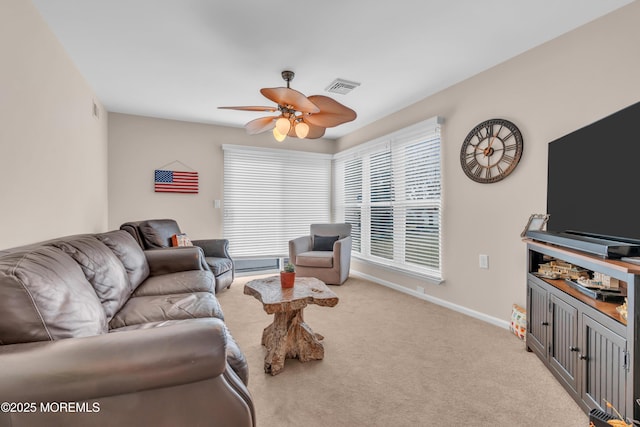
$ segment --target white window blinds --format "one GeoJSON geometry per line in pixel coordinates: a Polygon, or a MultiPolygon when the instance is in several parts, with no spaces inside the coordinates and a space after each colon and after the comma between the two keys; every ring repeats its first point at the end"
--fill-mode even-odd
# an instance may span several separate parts
{"type": "Polygon", "coordinates": [[[224,236],[229,240],[230,252],[233,257],[252,257],[259,258],[288,256],[288,241],[294,238],[309,234],[310,223],[330,222],[331,156],[323,154],[232,145],[223,145],[224,155],[224,236]]]}
{"type": "Polygon", "coordinates": [[[355,256],[391,267],[413,272],[441,280],[441,200],[440,121],[437,117],[334,155],[334,217],[337,222],[345,221],[352,223],[353,252],[355,256]]]}

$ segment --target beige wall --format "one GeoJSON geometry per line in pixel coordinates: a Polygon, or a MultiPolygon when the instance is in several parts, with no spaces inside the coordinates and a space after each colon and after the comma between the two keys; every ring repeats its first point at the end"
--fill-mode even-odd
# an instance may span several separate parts
{"type": "Polygon", "coordinates": [[[0,249],[68,234],[103,231],[107,226],[107,137],[106,114],[95,95],[32,4],[23,0],[1,0],[0,5],[0,150],[0,209],[2,213],[0,224],[0,249]],[[99,108],[100,118],[93,117],[93,101],[99,108]]]}
{"type": "Polygon", "coordinates": [[[284,143],[277,143],[270,133],[249,136],[244,129],[151,118],[123,114],[109,113],[109,228],[118,228],[123,222],[153,218],[175,218],[182,230],[192,238],[213,238],[222,236],[223,218],[223,144],[250,145],[272,148],[285,148],[294,150],[332,153],[335,142],[321,139],[307,140],[286,139],[284,143]],[[199,194],[154,193],[154,169],[164,168],[166,164],[170,170],[196,170],[199,174],[199,194]],[[221,209],[214,208],[214,200],[222,200],[221,209]]]}
{"type": "MultiPolygon", "coordinates": [[[[613,13],[428,98],[400,112],[379,121],[338,141],[338,149],[342,150],[437,114],[445,118],[443,141],[444,241],[444,285],[435,285],[373,267],[362,262],[353,262],[354,269],[413,290],[422,285],[430,296],[503,320],[508,320],[512,303],[526,304],[525,286],[526,250],[519,236],[531,213],[546,213],[547,143],[559,137],[640,100],[640,25],[640,3],[636,2],[613,13]],[[505,118],[518,125],[524,136],[524,152],[521,162],[512,175],[503,181],[492,184],[479,184],[468,179],[461,169],[459,158],[461,144],[469,131],[481,121],[494,117],[505,118]],[[488,254],[490,267],[487,271],[478,267],[478,254],[488,254]]],[[[585,174],[598,169],[596,165],[585,165],[585,174]]]]}

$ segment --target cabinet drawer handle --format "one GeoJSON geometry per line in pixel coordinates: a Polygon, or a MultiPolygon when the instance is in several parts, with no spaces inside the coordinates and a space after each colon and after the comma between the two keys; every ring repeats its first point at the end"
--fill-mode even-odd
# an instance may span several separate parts
{"type": "Polygon", "coordinates": [[[580,354],[579,357],[580,360],[586,360],[589,358],[586,355],[580,354]]]}
{"type": "Polygon", "coordinates": [[[572,352],[576,352],[579,351],[579,348],[573,346],[569,346],[569,350],[572,352]]]}
{"type": "Polygon", "coordinates": [[[548,322],[544,321],[540,323],[542,324],[540,325],[547,326],[550,324],[548,322]]]}

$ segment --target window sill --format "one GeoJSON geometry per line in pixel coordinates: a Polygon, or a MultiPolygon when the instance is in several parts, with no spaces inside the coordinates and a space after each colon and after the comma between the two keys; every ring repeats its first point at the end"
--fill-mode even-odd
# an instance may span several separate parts
{"type": "Polygon", "coordinates": [[[361,257],[356,255],[351,255],[360,262],[368,264],[374,267],[382,269],[392,273],[401,274],[405,276],[417,279],[424,280],[432,284],[441,285],[446,281],[441,277],[437,276],[424,272],[419,272],[394,266],[387,264],[375,261],[368,258],[361,257]]]}

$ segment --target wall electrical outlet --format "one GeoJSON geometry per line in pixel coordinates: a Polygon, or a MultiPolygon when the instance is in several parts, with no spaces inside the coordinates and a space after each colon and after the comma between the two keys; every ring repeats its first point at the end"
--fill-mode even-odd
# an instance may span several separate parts
{"type": "Polygon", "coordinates": [[[484,254],[480,254],[479,257],[479,267],[483,269],[488,269],[489,267],[489,260],[488,255],[484,254]]]}

